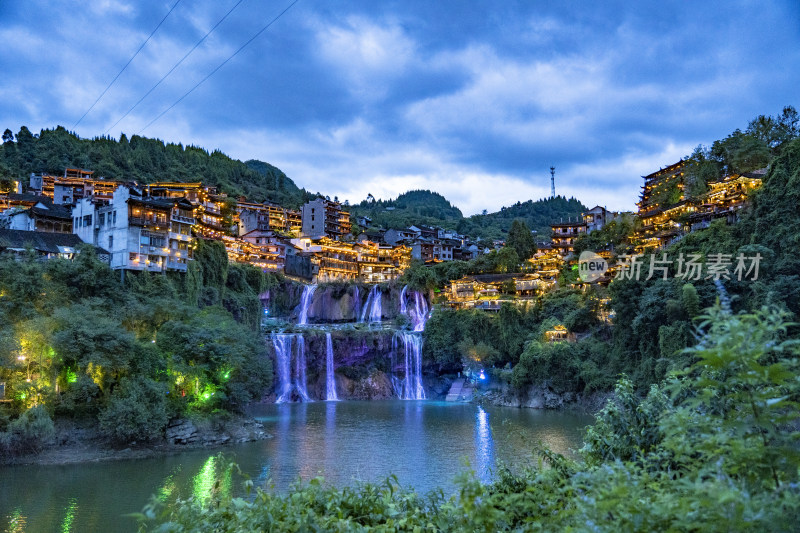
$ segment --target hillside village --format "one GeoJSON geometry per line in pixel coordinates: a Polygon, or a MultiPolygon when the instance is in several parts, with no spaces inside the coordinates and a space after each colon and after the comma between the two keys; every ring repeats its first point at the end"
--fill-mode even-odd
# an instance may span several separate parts
{"type": "MultiPolygon", "coordinates": [[[[367,216],[352,216],[339,201],[321,197],[308,201],[297,210],[269,202],[253,202],[244,197],[232,198],[203,182],[158,182],[142,185],[95,177],[92,171],[69,168],[61,175],[31,174],[27,184],[15,182],[15,190],[0,192],[0,250],[21,253],[29,247],[42,257],[71,257],[82,243],[94,244],[100,257],[118,271],[185,272],[197,239],[221,240],[231,262],[252,264],[266,272],[279,272],[300,282],[356,281],[364,283],[382,283],[397,279],[414,260],[429,265],[452,261],[468,261],[502,248],[504,241],[481,241],[451,230],[419,224],[398,228],[375,227],[367,216]]],[[[686,194],[685,159],[644,176],[637,213],[616,213],[597,205],[574,219],[552,221],[550,239],[538,239],[536,251],[516,272],[484,272],[452,281],[446,303],[455,308],[474,307],[496,311],[504,300],[519,304],[555,286],[561,273],[577,264],[576,243],[613,223],[632,225],[625,243],[605,243],[593,248],[611,267],[597,282],[606,285],[616,272],[616,256],[628,252],[643,254],[664,248],[691,232],[701,230],[717,219],[735,222],[751,191],[759,187],[766,170],[729,175],[709,185],[706,193],[692,197],[686,194]]],[[[579,277],[570,283],[581,286],[579,277]]]]}

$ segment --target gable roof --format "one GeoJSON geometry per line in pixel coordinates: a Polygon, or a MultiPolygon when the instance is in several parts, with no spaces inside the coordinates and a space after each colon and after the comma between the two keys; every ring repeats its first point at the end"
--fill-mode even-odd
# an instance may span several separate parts
{"type": "MultiPolygon", "coordinates": [[[[29,247],[33,248],[37,252],[54,254],[65,253],[65,248],[76,249],[84,243],[76,234],[40,232],[34,231],[0,229],[0,250],[11,248],[22,249],[29,247]]],[[[102,254],[109,255],[109,252],[99,247],[95,247],[98,254],[102,254]]]]}

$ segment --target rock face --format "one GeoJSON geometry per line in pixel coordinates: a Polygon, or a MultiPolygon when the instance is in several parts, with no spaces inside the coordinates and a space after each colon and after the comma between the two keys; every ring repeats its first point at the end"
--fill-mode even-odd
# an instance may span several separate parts
{"type": "Polygon", "coordinates": [[[598,402],[592,397],[587,399],[573,392],[558,392],[551,388],[547,382],[543,384],[530,386],[522,392],[516,391],[506,384],[502,384],[500,387],[494,388],[482,394],[481,399],[495,405],[524,408],[545,409],[558,409],[578,404],[583,406],[586,402],[588,407],[592,407],[598,402]]]}
{"type": "Polygon", "coordinates": [[[250,419],[240,419],[220,424],[204,423],[198,428],[193,421],[188,419],[174,419],[168,425],[165,432],[165,438],[169,444],[178,445],[216,446],[234,442],[241,443],[269,438],[261,423],[250,419]]]}
{"type": "Polygon", "coordinates": [[[356,380],[351,380],[344,378],[341,380],[342,388],[345,392],[348,399],[363,400],[376,400],[389,399],[395,397],[390,378],[383,372],[375,370],[366,377],[356,380]]]}
{"type": "MultiPolygon", "coordinates": [[[[373,285],[349,283],[329,283],[319,285],[313,295],[307,313],[309,323],[318,324],[358,322],[362,311],[373,285]]],[[[297,309],[300,304],[304,285],[288,281],[266,291],[261,296],[262,301],[269,307],[271,316],[290,320],[297,319],[297,309]]],[[[402,287],[390,284],[378,285],[381,296],[382,320],[392,320],[398,317],[400,308],[400,295],[402,287]]]]}

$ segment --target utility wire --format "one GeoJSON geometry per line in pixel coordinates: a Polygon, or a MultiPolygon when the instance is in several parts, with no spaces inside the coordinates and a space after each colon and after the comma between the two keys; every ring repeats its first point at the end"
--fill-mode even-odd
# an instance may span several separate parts
{"type": "Polygon", "coordinates": [[[148,96],[179,66],[192,54],[194,50],[198,48],[213,31],[245,0],[239,0],[185,55],[152,87],[126,112],[111,126],[104,132],[107,134],[120,122],[125,118],[148,96]]]}
{"type": "Polygon", "coordinates": [[[124,66],[97,98],[89,108],[73,126],[73,130],[94,107],[112,86],[140,52],[166,19],[180,2],[182,0],[177,0],[170,10],[168,12],[161,20],[142,44],[124,66]]]}
{"type": "Polygon", "coordinates": [[[300,0],[293,0],[290,4],[267,24],[257,32],[238,49],[201,80],[179,98],[172,104],[136,133],[139,135],[173,108],[219,70],[228,62],[279,19],[296,4],[300,0]]]}

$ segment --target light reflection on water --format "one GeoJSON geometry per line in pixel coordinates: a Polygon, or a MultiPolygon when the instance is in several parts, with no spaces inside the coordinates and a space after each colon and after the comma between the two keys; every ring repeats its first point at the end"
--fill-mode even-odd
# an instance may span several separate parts
{"type": "Polygon", "coordinates": [[[0,530],[17,532],[60,531],[136,531],[135,521],[120,515],[140,511],[153,495],[163,501],[192,497],[205,502],[216,494],[243,494],[241,480],[233,474],[228,462],[233,459],[257,486],[265,487],[269,481],[277,490],[284,491],[294,482],[324,475],[326,482],[339,485],[360,481],[380,482],[393,472],[401,484],[423,492],[441,486],[447,494],[454,490],[454,478],[468,465],[482,481],[489,481],[497,460],[516,466],[532,457],[531,443],[541,441],[561,454],[581,446],[582,428],[591,422],[591,417],[577,414],[425,401],[388,401],[384,402],[324,402],[259,406],[252,414],[261,420],[273,439],[223,448],[228,455],[225,459],[216,458],[217,450],[199,450],[149,459],[55,466],[17,466],[0,468],[0,530]]]}

